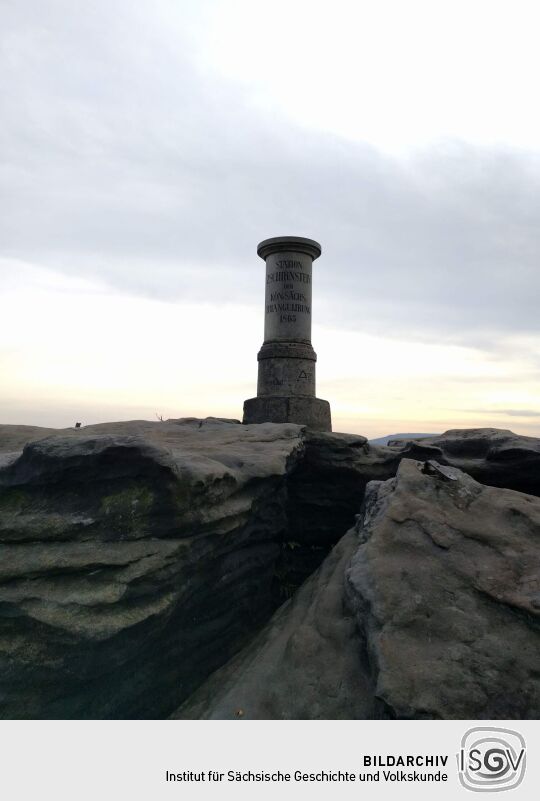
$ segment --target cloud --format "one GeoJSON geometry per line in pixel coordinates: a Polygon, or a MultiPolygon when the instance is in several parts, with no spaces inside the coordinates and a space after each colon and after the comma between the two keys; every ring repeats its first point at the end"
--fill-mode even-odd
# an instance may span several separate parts
{"type": "Polygon", "coordinates": [[[539,333],[538,299],[540,286],[537,198],[540,192],[540,161],[536,154],[446,142],[409,158],[390,157],[367,145],[302,127],[272,110],[254,106],[247,90],[203,68],[192,50],[209,3],[183,3],[181,15],[170,3],[95,2],[82,13],[73,3],[36,1],[9,5],[4,13],[2,74],[1,193],[7,199],[0,222],[3,255],[90,279],[97,277],[126,292],[164,300],[209,301],[216,304],[262,303],[263,266],[254,253],[258,240],[286,232],[317,238],[323,244],[323,258],[316,263],[315,310],[318,322],[365,332],[491,347],[509,332],[539,333]]]}
{"type": "Polygon", "coordinates": [[[540,417],[540,411],[529,410],[511,409],[507,409],[502,412],[510,416],[523,417],[540,417]]]}
{"type": "Polygon", "coordinates": [[[540,417],[540,411],[525,409],[468,409],[459,411],[471,412],[477,414],[483,414],[492,416],[499,415],[505,415],[513,417],[518,417],[533,418],[540,417]]]}

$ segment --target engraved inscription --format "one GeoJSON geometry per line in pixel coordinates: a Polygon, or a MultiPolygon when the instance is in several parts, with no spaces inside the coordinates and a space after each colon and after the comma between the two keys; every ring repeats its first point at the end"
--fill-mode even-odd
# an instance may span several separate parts
{"type": "Polygon", "coordinates": [[[280,270],[269,274],[268,273],[266,283],[269,284],[274,283],[295,281],[299,283],[304,283],[309,285],[311,282],[311,275],[299,271],[297,272],[286,270],[280,270]]]}
{"type": "Polygon", "coordinates": [[[271,292],[270,297],[271,302],[281,301],[297,301],[304,302],[306,301],[306,297],[304,293],[295,291],[278,291],[274,292],[271,292]]]}
{"type": "MultiPolygon", "coordinates": [[[[311,265],[303,260],[288,255],[273,262],[267,262],[265,313],[265,337],[269,339],[290,337],[309,340],[311,331],[311,265]]],[[[291,379],[292,384],[296,384],[296,374],[291,379]]]]}
{"type": "Polygon", "coordinates": [[[313,378],[313,373],[305,370],[301,370],[298,375],[297,380],[298,381],[311,381],[313,378]]]}
{"type": "MultiPolygon", "coordinates": [[[[270,292],[270,303],[266,303],[266,313],[271,314],[276,313],[280,314],[280,320],[287,322],[296,322],[296,313],[311,315],[311,306],[306,302],[307,298],[303,292],[292,289],[284,289],[270,292]]],[[[302,273],[302,277],[310,279],[310,276],[306,276],[302,273]]],[[[285,287],[292,287],[292,284],[286,284],[285,287]]],[[[270,274],[267,278],[271,278],[274,274],[270,274]]]]}
{"type": "Polygon", "coordinates": [[[305,304],[291,303],[271,303],[266,305],[266,313],[279,312],[302,312],[310,315],[310,306],[305,304]]]}

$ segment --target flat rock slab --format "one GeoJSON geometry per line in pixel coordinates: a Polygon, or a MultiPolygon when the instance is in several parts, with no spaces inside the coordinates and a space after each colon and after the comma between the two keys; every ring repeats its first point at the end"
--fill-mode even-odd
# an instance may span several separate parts
{"type": "Polygon", "coordinates": [[[81,441],[81,453],[91,455],[89,441],[102,442],[106,448],[113,446],[116,440],[122,446],[128,437],[128,442],[156,446],[152,457],[156,459],[160,448],[169,468],[175,465],[181,470],[188,458],[197,463],[189,466],[204,473],[205,464],[211,470],[212,464],[224,466],[235,473],[241,480],[281,471],[292,447],[300,442],[302,427],[294,424],[246,426],[230,421],[217,418],[198,419],[194,418],[182,418],[164,422],[132,421],[98,424],[77,429],[43,429],[27,426],[0,426],[0,453],[9,453],[11,458],[21,453],[26,444],[47,441],[42,447],[43,451],[55,450],[55,459],[60,462],[64,455],[75,453],[76,443],[81,441]]]}

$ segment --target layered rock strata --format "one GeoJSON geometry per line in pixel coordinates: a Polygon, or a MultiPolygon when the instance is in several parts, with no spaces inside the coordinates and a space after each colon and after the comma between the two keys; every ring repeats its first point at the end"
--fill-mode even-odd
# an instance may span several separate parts
{"type": "MultiPolygon", "coordinates": [[[[352,499],[347,485],[341,499],[333,492],[340,523],[331,529],[328,508],[312,542],[298,543],[289,519],[292,515],[288,482],[306,455],[305,428],[291,424],[247,426],[219,420],[183,420],[170,422],[113,424],[63,432],[26,444],[22,452],[17,450],[17,434],[23,441],[30,432],[7,429],[4,439],[3,466],[0,470],[0,678],[3,689],[0,714],[4,717],[158,717],[168,713],[216,668],[234,654],[321,561],[331,545],[346,530],[361,502],[361,488],[352,499]],[[294,566],[289,565],[288,554],[295,554],[294,566]]],[[[303,489],[301,477],[294,486],[309,510],[311,496],[320,499],[322,487],[316,472],[309,474],[310,485],[303,489]]]]}

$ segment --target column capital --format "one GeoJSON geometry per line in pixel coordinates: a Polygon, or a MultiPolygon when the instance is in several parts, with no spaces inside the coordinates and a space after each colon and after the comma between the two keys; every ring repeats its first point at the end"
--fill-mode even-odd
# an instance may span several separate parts
{"type": "Polygon", "coordinates": [[[279,252],[295,252],[307,254],[314,260],[320,256],[322,251],[320,244],[314,240],[307,238],[295,236],[283,236],[279,237],[275,237],[264,240],[257,245],[257,253],[262,259],[266,259],[269,255],[279,252]]]}

